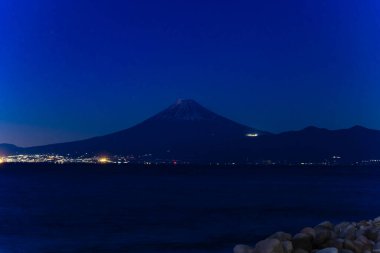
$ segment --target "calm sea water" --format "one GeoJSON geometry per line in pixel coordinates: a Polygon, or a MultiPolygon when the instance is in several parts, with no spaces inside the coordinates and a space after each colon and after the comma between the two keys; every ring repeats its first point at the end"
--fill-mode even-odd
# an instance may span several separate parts
{"type": "Polygon", "coordinates": [[[0,253],[13,253],[114,252],[166,252],[173,253],[230,252],[235,243],[252,243],[278,230],[295,232],[305,226],[314,225],[324,220],[338,221],[369,219],[380,215],[380,168],[221,168],[179,167],[157,168],[137,168],[102,166],[2,165],[0,169],[0,253]]]}

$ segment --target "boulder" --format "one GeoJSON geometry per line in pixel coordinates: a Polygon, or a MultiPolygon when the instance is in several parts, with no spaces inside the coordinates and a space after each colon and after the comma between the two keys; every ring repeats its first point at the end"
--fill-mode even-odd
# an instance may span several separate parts
{"type": "Polygon", "coordinates": [[[255,247],[254,250],[255,253],[284,253],[284,250],[281,241],[277,239],[269,238],[271,239],[268,239],[258,242],[255,247]]]}
{"type": "Polygon", "coordinates": [[[332,245],[332,246],[337,248],[338,250],[343,249],[344,240],[340,239],[335,239],[333,244],[332,245]]]}
{"type": "Polygon", "coordinates": [[[303,233],[297,233],[293,238],[293,245],[294,249],[303,249],[307,251],[311,251],[312,249],[312,238],[310,235],[303,233]]]}
{"type": "Polygon", "coordinates": [[[312,238],[313,240],[316,236],[316,232],[314,228],[308,227],[306,227],[302,229],[301,232],[302,233],[310,235],[312,238]]]}
{"type": "Polygon", "coordinates": [[[373,220],[373,225],[376,227],[380,227],[380,217],[378,217],[373,220]]]}
{"type": "Polygon", "coordinates": [[[316,226],[315,228],[321,228],[325,229],[332,230],[334,229],[334,225],[329,221],[325,221],[321,223],[316,226]]]}
{"type": "Polygon", "coordinates": [[[309,253],[309,252],[303,249],[297,248],[299,249],[294,250],[293,253],[309,253]]]}
{"type": "Polygon", "coordinates": [[[291,234],[283,232],[276,232],[263,241],[260,241],[253,247],[241,244],[234,247],[233,253],[380,253],[380,216],[373,220],[356,222],[343,222],[334,226],[331,222],[327,221],[321,223],[314,227],[306,227],[293,237],[291,234]]]}
{"type": "Polygon", "coordinates": [[[353,251],[346,249],[343,249],[339,250],[339,253],[355,253],[353,251]]]}
{"type": "Polygon", "coordinates": [[[338,242],[343,244],[345,239],[339,238],[334,239],[338,242]]]}
{"type": "Polygon", "coordinates": [[[378,242],[374,245],[373,249],[373,253],[380,253],[380,242],[378,242]]]}
{"type": "Polygon", "coordinates": [[[334,230],[338,235],[343,231],[350,225],[352,224],[348,222],[344,222],[337,224],[334,228],[334,230]]]}
{"type": "Polygon", "coordinates": [[[369,240],[373,241],[377,241],[377,239],[379,235],[379,230],[375,228],[371,228],[367,229],[364,233],[364,234],[369,240]]]}
{"type": "Polygon", "coordinates": [[[360,253],[360,248],[356,247],[358,246],[356,245],[350,240],[346,239],[345,241],[344,239],[343,248],[345,249],[353,251],[355,253],[360,253]]]}
{"type": "Polygon", "coordinates": [[[328,247],[330,248],[326,248],[316,251],[316,253],[338,253],[338,249],[334,247],[328,247]]]}
{"type": "Polygon", "coordinates": [[[358,249],[359,252],[362,252],[366,250],[372,250],[372,246],[369,245],[362,242],[358,240],[354,240],[356,241],[353,241],[354,246],[358,249]]]}
{"type": "Polygon", "coordinates": [[[347,226],[343,231],[339,232],[341,233],[337,236],[344,239],[348,239],[351,240],[355,239],[356,235],[356,230],[357,230],[355,226],[351,224],[352,225],[347,226]]]}
{"type": "Polygon", "coordinates": [[[356,230],[355,233],[355,238],[359,237],[364,235],[366,230],[364,228],[360,228],[356,230]]]}
{"type": "Polygon", "coordinates": [[[361,221],[356,224],[360,227],[369,227],[371,224],[371,222],[366,220],[363,220],[361,221]]]}
{"type": "Polygon", "coordinates": [[[285,253],[292,253],[294,248],[293,249],[293,245],[291,241],[282,241],[282,245],[284,252],[285,253]]]}
{"type": "Polygon", "coordinates": [[[316,235],[314,241],[313,240],[314,245],[315,245],[319,248],[320,246],[324,244],[328,241],[332,239],[332,231],[325,229],[318,228],[314,231],[316,231],[316,235]]]}
{"type": "Polygon", "coordinates": [[[338,237],[336,232],[332,230],[331,232],[330,230],[330,239],[337,239],[338,237]]]}
{"type": "Polygon", "coordinates": [[[267,238],[270,239],[277,239],[281,241],[290,241],[292,239],[292,235],[288,233],[283,232],[279,231],[281,232],[277,232],[267,238]]]}
{"type": "Polygon", "coordinates": [[[362,245],[361,247],[363,251],[367,250],[372,251],[373,247],[374,247],[375,243],[374,241],[370,240],[366,237],[363,235],[361,236],[360,236],[353,242],[357,243],[361,243],[362,245]]]}
{"type": "Polygon", "coordinates": [[[344,240],[340,239],[332,239],[328,241],[319,247],[322,249],[325,248],[332,248],[330,247],[337,248],[339,250],[343,248],[343,244],[344,240]]]}
{"type": "Polygon", "coordinates": [[[233,250],[233,253],[253,253],[254,251],[254,250],[251,246],[240,244],[238,245],[236,245],[233,250]]]}
{"type": "Polygon", "coordinates": [[[373,247],[373,242],[368,239],[368,238],[363,235],[361,235],[357,237],[355,241],[361,242],[362,243],[366,245],[372,244],[373,247]]]}

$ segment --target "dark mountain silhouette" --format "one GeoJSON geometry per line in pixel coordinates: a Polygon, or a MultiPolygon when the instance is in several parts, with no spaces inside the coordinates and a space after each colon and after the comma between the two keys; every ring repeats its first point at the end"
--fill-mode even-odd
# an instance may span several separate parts
{"type": "Polygon", "coordinates": [[[5,155],[12,154],[16,153],[22,149],[12,144],[2,143],[4,144],[0,144],[0,155],[5,155]]]}
{"type": "Polygon", "coordinates": [[[299,131],[291,131],[269,136],[261,136],[248,145],[247,152],[245,154],[250,160],[269,160],[287,162],[312,162],[328,160],[335,156],[341,157],[340,162],[352,162],[380,158],[380,131],[357,126],[348,129],[334,130],[330,130],[311,126],[299,131]]]}
{"type": "Polygon", "coordinates": [[[157,157],[169,159],[177,159],[196,160],[207,155],[212,150],[229,145],[229,143],[245,139],[247,133],[256,133],[260,135],[270,134],[265,132],[253,129],[230,120],[212,112],[197,103],[193,100],[179,100],[165,110],[137,125],[126,130],[103,136],[80,141],[29,148],[24,151],[31,153],[48,153],[71,154],[96,153],[125,154],[133,154],[138,155],[151,154],[157,157]]]}
{"type": "Polygon", "coordinates": [[[137,156],[151,153],[152,158],[182,160],[192,162],[260,162],[266,160],[288,163],[293,162],[321,162],[336,156],[341,157],[341,162],[351,162],[372,159],[380,159],[380,131],[368,129],[360,126],[339,130],[331,130],[314,127],[308,127],[299,131],[293,131],[276,134],[272,134],[242,125],[212,112],[192,100],[179,100],[165,110],[137,125],[125,130],[107,135],[79,141],[28,148],[19,148],[8,144],[0,145],[0,153],[47,153],[81,155],[87,153],[93,155],[104,154],[127,155],[131,154],[137,156]]]}

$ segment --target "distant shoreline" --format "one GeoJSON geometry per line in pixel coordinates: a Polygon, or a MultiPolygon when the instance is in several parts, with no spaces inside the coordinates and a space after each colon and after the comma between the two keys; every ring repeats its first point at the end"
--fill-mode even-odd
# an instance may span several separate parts
{"type": "Polygon", "coordinates": [[[66,163],[62,164],[45,162],[37,163],[31,163],[27,162],[23,163],[19,162],[13,163],[4,163],[0,164],[0,168],[15,167],[31,167],[35,166],[42,167],[63,167],[102,168],[162,168],[185,169],[226,169],[230,170],[232,169],[247,170],[270,169],[291,169],[298,170],[314,168],[323,170],[330,169],[339,169],[356,168],[360,169],[367,168],[379,168],[380,170],[380,165],[354,165],[350,164],[344,165],[246,165],[242,164],[228,165],[222,164],[218,165],[212,164],[203,164],[199,163],[189,164],[141,164],[137,163],[121,164],[116,164],[108,163],[110,164],[90,163],[66,163]]]}

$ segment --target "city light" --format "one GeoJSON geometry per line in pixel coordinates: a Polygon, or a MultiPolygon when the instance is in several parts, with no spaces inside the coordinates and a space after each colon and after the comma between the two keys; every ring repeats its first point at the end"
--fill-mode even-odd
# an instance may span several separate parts
{"type": "Polygon", "coordinates": [[[248,137],[256,137],[259,135],[256,133],[249,133],[245,135],[248,137]]]}
{"type": "Polygon", "coordinates": [[[17,155],[12,155],[0,157],[0,164],[3,163],[53,163],[57,164],[74,163],[89,163],[93,164],[100,163],[110,163],[125,164],[136,159],[133,155],[125,156],[119,156],[115,155],[110,157],[100,156],[102,157],[88,155],[88,154],[75,157],[69,155],[47,154],[21,154],[17,155]]]}
{"type": "Polygon", "coordinates": [[[110,158],[104,157],[100,157],[98,160],[98,162],[103,164],[108,163],[112,162],[108,159],[110,158]]]}

